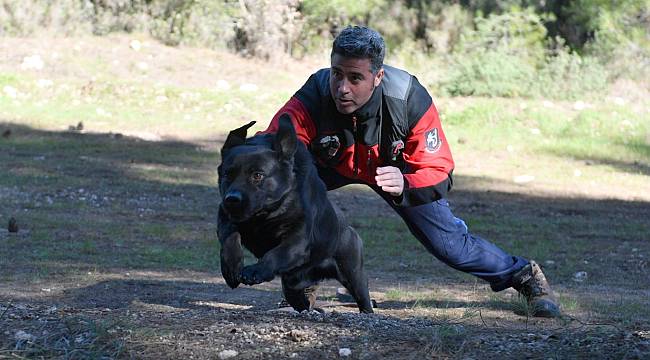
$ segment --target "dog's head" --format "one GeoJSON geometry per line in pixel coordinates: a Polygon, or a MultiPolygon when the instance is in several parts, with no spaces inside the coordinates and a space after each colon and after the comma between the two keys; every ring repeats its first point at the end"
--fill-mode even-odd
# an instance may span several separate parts
{"type": "Polygon", "coordinates": [[[222,198],[221,208],[233,222],[243,222],[256,215],[275,209],[294,187],[293,160],[297,145],[297,137],[291,121],[287,115],[283,115],[279,120],[279,129],[275,135],[265,134],[246,139],[247,130],[256,122],[250,123],[230,132],[221,150],[222,162],[218,169],[219,181],[219,188],[222,198]]]}

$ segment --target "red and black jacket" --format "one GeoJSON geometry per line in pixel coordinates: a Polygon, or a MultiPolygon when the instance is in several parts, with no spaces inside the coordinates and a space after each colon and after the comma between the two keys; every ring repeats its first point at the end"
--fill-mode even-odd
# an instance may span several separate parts
{"type": "Polygon", "coordinates": [[[292,120],[299,139],[308,146],[320,165],[333,168],[342,176],[369,184],[375,185],[376,168],[380,166],[396,166],[402,171],[405,181],[405,188],[402,196],[394,201],[401,206],[414,206],[428,203],[444,197],[451,188],[454,164],[448,143],[444,135],[436,108],[429,94],[414,76],[402,70],[384,65],[384,76],[380,86],[376,88],[368,102],[352,114],[344,115],[337,111],[329,89],[330,68],[318,70],[276,114],[266,132],[276,132],[280,115],[288,114],[292,120]]]}

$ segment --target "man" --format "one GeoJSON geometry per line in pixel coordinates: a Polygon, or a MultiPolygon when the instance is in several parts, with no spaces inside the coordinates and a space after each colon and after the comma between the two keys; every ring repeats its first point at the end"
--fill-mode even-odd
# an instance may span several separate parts
{"type": "MultiPolygon", "coordinates": [[[[452,185],[453,159],[435,107],[429,94],[415,77],[404,71],[383,64],[385,44],[380,34],[370,28],[354,26],[345,28],[334,40],[331,56],[331,67],[314,73],[303,86],[277,113],[266,132],[276,132],[280,115],[287,114],[291,117],[299,139],[306,144],[316,159],[320,175],[329,190],[353,183],[367,184],[383,198],[403,219],[413,234],[435,257],[454,268],[488,281],[495,292],[512,287],[526,297],[533,315],[543,317],[560,317],[559,304],[538,264],[520,257],[510,255],[495,245],[469,232],[464,222],[452,214],[446,196],[452,185]]],[[[310,298],[316,299],[312,291],[310,298]]]]}

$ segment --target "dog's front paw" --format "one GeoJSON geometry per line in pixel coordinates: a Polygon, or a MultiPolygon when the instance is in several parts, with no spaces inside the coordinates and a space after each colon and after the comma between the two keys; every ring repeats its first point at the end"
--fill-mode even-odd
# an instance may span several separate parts
{"type": "Polygon", "coordinates": [[[243,284],[250,285],[254,285],[273,280],[274,276],[272,271],[266,267],[259,264],[255,264],[244,267],[241,272],[240,280],[243,284]]]}
{"type": "Polygon", "coordinates": [[[231,266],[227,265],[222,261],[221,271],[224,278],[228,286],[233,289],[239,286],[240,282],[240,272],[241,266],[231,266]]]}

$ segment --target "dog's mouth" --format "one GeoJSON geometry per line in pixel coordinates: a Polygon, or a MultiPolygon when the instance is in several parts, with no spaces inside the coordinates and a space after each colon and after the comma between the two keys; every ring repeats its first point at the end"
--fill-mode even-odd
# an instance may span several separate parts
{"type": "Polygon", "coordinates": [[[222,204],[222,208],[230,220],[234,222],[242,222],[248,219],[249,216],[247,214],[244,210],[243,208],[234,208],[228,207],[222,204]]]}

